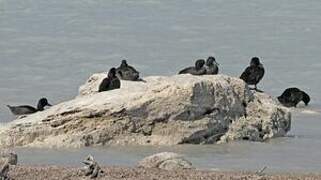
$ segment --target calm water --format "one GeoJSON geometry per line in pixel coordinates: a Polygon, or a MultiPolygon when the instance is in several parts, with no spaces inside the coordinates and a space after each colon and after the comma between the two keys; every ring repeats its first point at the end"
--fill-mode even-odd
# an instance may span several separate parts
{"type": "MultiPolygon", "coordinates": [[[[313,97],[309,109],[318,112],[311,114],[296,112],[293,117],[293,125],[290,137],[278,139],[266,144],[254,143],[249,145],[244,143],[229,145],[173,148],[173,151],[180,151],[185,154],[201,167],[216,168],[257,169],[258,166],[270,165],[272,169],[321,171],[321,117],[320,113],[321,103],[320,88],[321,70],[321,0],[281,0],[259,1],[194,0],[189,2],[182,0],[138,0],[134,1],[116,0],[59,0],[53,1],[31,0],[0,0],[0,122],[6,122],[15,118],[6,110],[5,104],[35,104],[40,97],[45,96],[54,104],[70,99],[77,95],[78,87],[94,72],[106,71],[113,66],[118,66],[121,59],[126,58],[141,71],[143,76],[175,74],[179,69],[192,64],[195,59],[214,55],[220,64],[221,73],[237,76],[243,71],[252,56],[260,56],[267,71],[260,87],[270,94],[279,95],[287,87],[295,86],[307,91],[313,97]]],[[[108,148],[104,150],[87,150],[100,154],[124,153],[128,155],[129,159],[123,158],[105,159],[104,162],[114,164],[130,164],[145,155],[158,151],[154,149],[132,148],[122,151],[108,148]]],[[[43,156],[39,155],[35,161],[21,156],[23,162],[67,163],[64,158],[53,158],[47,160],[44,152],[43,156]]],[[[81,154],[88,152],[84,151],[76,153],[68,153],[75,162],[81,154]]],[[[53,157],[60,153],[47,151],[53,157]]],[[[28,154],[27,150],[21,150],[21,154],[28,154]]]]}

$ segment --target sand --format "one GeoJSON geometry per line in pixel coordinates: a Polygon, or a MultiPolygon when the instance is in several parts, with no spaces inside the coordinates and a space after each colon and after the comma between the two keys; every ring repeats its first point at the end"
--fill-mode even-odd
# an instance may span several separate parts
{"type": "MultiPolygon", "coordinates": [[[[168,171],[157,169],[148,169],[132,167],[102,167],[105,172],[102,176],[96,179],[117,180],[123,179],[126,180],[193,180],[251,180],[269,180],[267,179],[276,180],[295,180],[304,179],[308,180],[321,179],[321,175],[292,175],[288,174],[278,175],[267,175],[259,176],[254,173],[238,172],[224,172],[210,171],[190,170],[168,171]]],[[[11,166],[9,174],[10,177],[16,180],[68,180],[91,179],[83,176],[79,168],[73,167],[43,166],[23,166],[19,165],[17,166],[11,166]]]]}

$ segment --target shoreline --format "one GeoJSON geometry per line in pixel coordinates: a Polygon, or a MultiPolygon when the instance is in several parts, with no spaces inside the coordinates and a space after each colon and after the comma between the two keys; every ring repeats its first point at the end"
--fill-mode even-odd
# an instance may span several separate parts
{"type": "MultiPolygon", "coordinates": [[[[136,179],[147,180],[154,179],[152,180],[163,179],[179,180],[188,179],[216,179],[220,180],[229,179],[237,179],[248,180],[253,179],[258,180],[269,179],[273,180],[300,179],[307,179],[312,180],[317,179],[321,179],[321,174],[305,174],[281,173],[271,174],[269,173],[265,175],[264,172],[258,176],[258,173],[253,172],[231,171],[221,171],[199,170],[195,169],[185,170],[178,170],[168,171],[159,169],[151,168],[126,167],[120,166],[104,166],[102,168],[105,173],[96,179],[102,179],[115,180],[119,179],[136,180],[136,179]]],[[[81,179],[90,179],[82,175],[81,171],[81,167],[57,166],[46,166],[34,165],[30,166],[24,165],[20,165],[16,166],[10,166],[9,177],[17,180],[22,179],[26,180],[55,179],[68,179],[72,180],[81,179]]]]}

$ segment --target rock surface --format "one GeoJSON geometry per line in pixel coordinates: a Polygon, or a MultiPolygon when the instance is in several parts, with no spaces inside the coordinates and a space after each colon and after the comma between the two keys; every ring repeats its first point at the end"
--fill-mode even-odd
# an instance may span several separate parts
{"type": "Polygon", "coordinates": [[[175,153],[169,152],[162,152],[164,153],[159,153],[145,158],[138,163],[138,167],[149,168],[157,168],[167,170],[189,169],[193,168],[192,167],[192,163],[188,161],[181,155],[175,153]]]}
{"type": "Polygon", "coordinates": [[[171,145],[188,143],[193,144],[208,144],[220,142],[227,142],[233,140],[244,140],[263,141],[271,138],[285,135],[290,130],[291,120],[290,112],[285,108],[278,105],[272,97],[262,93],[253,94],[242,80],[224,75],[206,76],[178,75],[169,77],[159,76],[145,78],[145,82],[122,81],[122,88],[97,94],[99,84],[105,76],[104,74],[94,74],[80,89],[80,95],[74,99],[54,106],[49,109],[14,121],[0,128],[0,147],[24,146],[35,147],[75,147],[109,145],[171,145]]]}
{"type": "Polygon", "coordinates": [[[259,141],[263,141],[275,137],[279,137],[283,136],[290,130],[291,126],[291,114],[281,106],[275,105],[279,103],[274,99],[266,94],[260,93],[256,93],[253,100],[247,104],[247,117],[242,117],[237,121],[231,124],[227,133],[221,138],[221,142],[226,142],[234,140],[242,140],[259,141]]]}

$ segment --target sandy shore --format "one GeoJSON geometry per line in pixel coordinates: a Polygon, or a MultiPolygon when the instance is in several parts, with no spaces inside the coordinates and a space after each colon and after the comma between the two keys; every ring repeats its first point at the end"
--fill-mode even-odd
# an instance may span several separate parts
{"type": "MultiPolygon", "coordinates": [[[[259,176],[252,173],[230,172],[203,171],[195,170],[168,171],[156,169],[133,168],[121,167],[105,167],[102,169],[106,172],[102,176],[96,179],[117,180],[123,179],[128,180],[194,180],[251,180],[269,180],[267,179],[276,180],[296,180],[303,179],[310,180],[321,179],[321,175],[292,175],[288,174],[280,175],[269,175],[259,176]]],[[[90,179],[83,176],[79,168],[69,167],[47,166],[11,166],[9,174],[10,177],[16,180],[49,180],[53,179],[58,180],[71,180],[86,179],[90,179]]]]}

